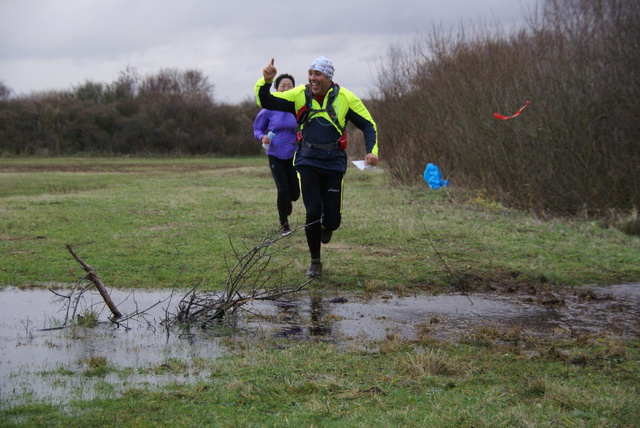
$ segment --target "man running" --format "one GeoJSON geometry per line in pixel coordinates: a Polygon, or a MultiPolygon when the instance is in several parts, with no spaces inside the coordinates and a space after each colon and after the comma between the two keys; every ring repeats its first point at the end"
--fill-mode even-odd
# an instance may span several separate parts
{"type": "Polygon", "coordinates": [[[319,278],[322,269],[321,254],[321,243],[329,244],[333,232],[339,228],[341,221],[343,186],[343,178],[347,168],[346,139],[346,125],[348,120],[363,132],[366,149],[365,165],[377,166],[378,160],[377,127],[368,110],[357,96],[333,82],[334,68],[331,60],[319,55],[308,68],[308,85],[300,85],[287,91],[274,93],[270,91],[271,84],[277,73],[273,58],[263,70],[263,77],[257,81],[255,88],[257,104],[267,109],[290,112],[296,115],[300,129],[298,133],[298,148],[295,155],[294,162],[300,180],[302,196],[306,211],[306,224],[305,231],[311,259],[306,275],[313,278],[319,278]]]}

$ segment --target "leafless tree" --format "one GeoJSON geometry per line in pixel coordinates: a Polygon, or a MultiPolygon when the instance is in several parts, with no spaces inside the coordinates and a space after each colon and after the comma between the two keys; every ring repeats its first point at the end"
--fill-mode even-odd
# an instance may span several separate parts
{"type": "Polygon", "coordinates": [[[4,82],[0,81],[0,101],[8,100],[10,97],[12,93],[12,91],[4,82]]]}

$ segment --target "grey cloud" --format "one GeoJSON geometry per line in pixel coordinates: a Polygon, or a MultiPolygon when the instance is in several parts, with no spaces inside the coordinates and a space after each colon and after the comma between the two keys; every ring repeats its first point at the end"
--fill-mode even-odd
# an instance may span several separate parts
{"type": "Polygon", "coordinates": [[[450,0],[446,2],[423,0],[325,0],[313,3],[290,0],[274,0],[268,3],[251,0],[108,0],[47,0],[25,1],[0,1],[0,80],[19,93],[45,89],[65,89],[85,80],[111,81],[127,66],[135,67],[143,74],[156,72],[162,68],[195,68],[203,71],[216,87],[216,96],[230,102],[241,101],[252,94],[252,87],[266,62],[274,55],[282,69],[295,74],[298,81],[304,82],[307,64],[319,53],[332,58],[336,64],[336,80],[355,91],[370,87],[372,69],[391,43],[410,43],[418,33],[428,33],[434,24],[451,29],[466,20],[491,22],[495,16],[506,27],[524,18],[524,8],[537,0],[524,0],[520,3],[506,0],[450,0]]]}

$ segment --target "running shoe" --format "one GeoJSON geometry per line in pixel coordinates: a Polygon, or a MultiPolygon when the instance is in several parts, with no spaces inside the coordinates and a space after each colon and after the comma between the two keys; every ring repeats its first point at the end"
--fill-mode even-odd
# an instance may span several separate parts
{"type": "Polygon", "coordinates": [[[282,236],[286,236],[292,233],[289,223],[285,223],[282,225],[281,232],[282,236]]]}
{"type": "Polygon", "coordinates": [[[319,278],[321,273],[322,268],[322,264],[321,259],[317,258],[319,259],[311,259],[311,261],[308,269],[306,273],[306,276],[310,278],[319,278]]]}

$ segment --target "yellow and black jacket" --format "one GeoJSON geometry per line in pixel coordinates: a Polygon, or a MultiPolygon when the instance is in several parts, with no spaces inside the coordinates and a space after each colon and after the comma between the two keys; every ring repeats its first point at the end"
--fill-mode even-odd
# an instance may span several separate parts
{"type": "Polygon", "coordinates": [[[367,153],[378,155],[377,132],[376,124],[367,109],[358,97],[351,92],[334,84],[322,101],[322,105],[315,99],[309,96],[306,90],[308,85],[300,85],[287,91],[274,93],[270,91],[271,84],[265,82],[264,78],[260,78],[256,84],[255,89],[257,104],[267,109],[283,111],[292,113],[298,117],[300,126],[299,145],[294,161],[296,165],[306,165],[345,172],[347,165],[346,145],[344,132],[348,120],[363,132],[367,153]],[[335,113],[335,118],[330,117],[330,113],[335,113]]]}

